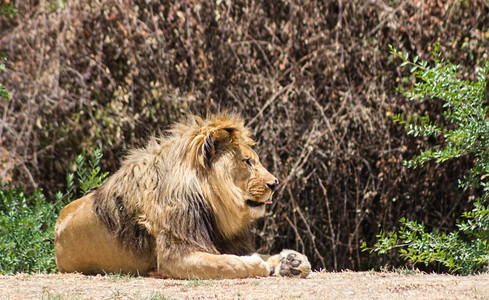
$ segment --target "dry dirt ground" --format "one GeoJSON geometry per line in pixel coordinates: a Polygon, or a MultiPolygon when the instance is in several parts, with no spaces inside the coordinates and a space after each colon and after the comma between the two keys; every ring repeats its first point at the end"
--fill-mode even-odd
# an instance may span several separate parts
{"type": "Polygon", "coordinates": [[[379,272],[342,272],[338,273],[316,272],[306,279],[272,278],[260,278],[225,280],[169,280],[115,275],[101,276],[86,276],[75,274],[39,274],[33,275],[21,274],[13,276],[0,276],[0,299],[489,299],[489,275],[461,276],[426,274],[406,274],[379,272]]]}

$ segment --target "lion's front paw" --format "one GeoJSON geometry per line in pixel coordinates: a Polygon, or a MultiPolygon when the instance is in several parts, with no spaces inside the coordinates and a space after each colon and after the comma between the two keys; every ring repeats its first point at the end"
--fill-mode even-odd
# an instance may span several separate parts
{"type": "Polygon", "coordinates": [[[306,277],[310,274],[311,270],[311,266],[306,256],[292,250],[284,250],[279,254],[271,257],[267,261],[271,268],[271,274],[276,276],[289,277],[298,277],[302,278],[306,277]]]}

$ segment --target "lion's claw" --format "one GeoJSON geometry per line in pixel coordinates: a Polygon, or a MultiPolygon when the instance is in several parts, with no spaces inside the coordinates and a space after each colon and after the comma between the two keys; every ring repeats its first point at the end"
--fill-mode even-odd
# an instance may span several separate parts
{"type": "Polygon", "coordinates": [[[284,250],[279,254],[270,258],[268,262],[271,265],[272,275],[280,276],[285,277],[300,277],[302,278],[308,276],[311,271],[311,267],[307,257],[295,251],[291,250],[284,250]]]}

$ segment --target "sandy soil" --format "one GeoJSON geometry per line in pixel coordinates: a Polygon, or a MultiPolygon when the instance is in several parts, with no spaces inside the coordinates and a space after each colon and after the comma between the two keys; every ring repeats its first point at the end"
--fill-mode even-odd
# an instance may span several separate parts
{"type": "Polygon", "coordinates": [[[461,276],[426,274],[410,274],[366,272],[342,272],[338,273],[316,272],[306,279],[270,278],[260,278],[225,280],[170,280],[122,276],[86,276],[75,274],[41,274],[33,275],[21,274],[14,276],[0,276],[0,299],[408,299],[489,299],[489,275],[461,276]]]}

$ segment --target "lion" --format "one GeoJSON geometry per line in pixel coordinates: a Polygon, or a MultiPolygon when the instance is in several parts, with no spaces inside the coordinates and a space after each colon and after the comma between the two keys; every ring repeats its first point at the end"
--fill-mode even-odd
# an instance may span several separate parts
{"type": "Polygon", "coordinates": [[[205,119],[195,116],[187,117],[186,121],[176,124],[168,131],[157,138],[153,136],[144,148],[132,150],[127,154],[120,167],[102,186],[65,206],[61,212],[55,227],[55,254],[56,264],[60,272],[77,272],[89,274],[119,273],[181,279],[199,278],[204,279],[237,278],[264,276],[279,276],[306,277],[311,271],[311,266],[306,256],[292,250],[285,250],[274,256],[261,256],[253,252],[250,230],[255,220],[264,216],[266,205],[272,203],[272,195],[278,184],[278,179],[263,167],[253,147],[255,143],[241,117],[222,112],[205,119]]]}

